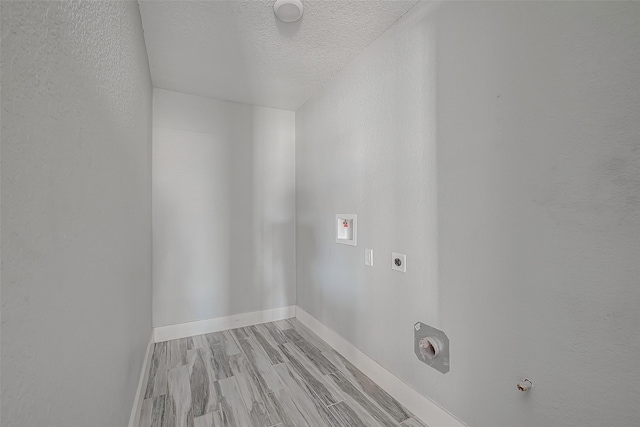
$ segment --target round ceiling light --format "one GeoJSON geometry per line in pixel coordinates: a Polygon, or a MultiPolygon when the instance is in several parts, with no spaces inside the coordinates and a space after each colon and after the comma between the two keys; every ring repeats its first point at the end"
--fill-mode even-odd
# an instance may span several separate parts
{"type": "Polygon", "coordinates": [[[277,0],[274,5],[274,12],[276,16],[282,21],[288,23],[296,21],[302,17],[303,13],[303,5],[300,0],[277,0]]]}

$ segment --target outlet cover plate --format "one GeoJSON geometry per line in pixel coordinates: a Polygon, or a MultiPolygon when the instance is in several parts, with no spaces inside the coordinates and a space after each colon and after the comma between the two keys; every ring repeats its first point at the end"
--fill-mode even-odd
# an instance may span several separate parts
{"type": "Polygon", "coordinates": [[[365,265],[368,266],[373,266],[373,250],[371,249],[365,248],[365,265]]]}
{"type": "Polygon", "coordinates": [[[396,253],[392,252],[391,264],[392,270],[398,271],[401,272],[406,272],[406,254],[404,254],[396,253]]]}

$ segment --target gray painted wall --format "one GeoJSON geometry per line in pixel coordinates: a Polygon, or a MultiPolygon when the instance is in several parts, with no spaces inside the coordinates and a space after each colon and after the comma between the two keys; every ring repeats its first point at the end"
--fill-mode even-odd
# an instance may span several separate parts
{"type": "Polygon", "coordinates": [[[292,305],[295,301],[295,227],[294,223],[295,159],[295,112],[210,99],[154,88],[153,158],[153,323],[156,327],[292,305]]]}
{"type": "Polygon", "coordinates": [[[297,304],[467,424],[475,427],[606,426],[640,426],[640,370],[637,359],[640,352],[640,156],[640,3],[587,3],[455,2],[439,6],[420,5],[395,25],[296,112],[297,304]],[[451,372],[443,375],[419,362],[413,354],[411,325],[418,319],[444,330],[451,340],[451,372]],[[358,247],[334,244],[333,220],[336,213],[358,213],[358,247]],[[407,274],[390,271],[390,252],[407,253],[407,274]],[[528,396],[516,391],[516,382],[525,375],[535,382],[528,396]],[[374,268],[364,266],[364,248],[374,248],[374,268]]]}
{"type": "Polygon", "coordinates": [[[2,1],[2,15],[2,225],[2,347],[2,426],[99,426],[112,427],[127,425],[151,329],[151,85],[137,2],[6,2],[2,1]]]}

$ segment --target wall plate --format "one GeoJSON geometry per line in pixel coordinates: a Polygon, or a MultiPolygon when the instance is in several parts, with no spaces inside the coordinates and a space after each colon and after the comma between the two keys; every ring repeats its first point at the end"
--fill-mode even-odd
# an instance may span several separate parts
{"type": "Polygon", "coordinates": [[[393,270],[401,272],[406,272],[406,254],[404,254],[396,253],[392,252],[391,265],[392,270],[393,270]]]}
{"type": "Polygon", "coordinates": [[[450,371],[449,356],[449,340],[447,336],[444,332],[418,321],[414,326],[414,351],[418,359],[422,362],[428,365],[442,373],[446,373],[450,371]],[[434,355],[434,350],[431,343],[437,347],[436,350],[437,355],[434,355]],[[421,349],[421,343],[428,343],[427,348],[423,345],[421,349]]]}
{"type": "Polygon", "coordinates": [[[368,266],[373,266],[373,250],[371,249],[366,248],[365,251],[365,265],[368,266]]]}

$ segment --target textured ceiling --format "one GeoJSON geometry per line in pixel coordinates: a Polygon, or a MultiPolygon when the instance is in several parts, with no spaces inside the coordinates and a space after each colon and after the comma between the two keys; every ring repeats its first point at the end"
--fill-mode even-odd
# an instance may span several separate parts
{"type": "Polygon", "coordinates": [[[153,84],[156,87],[209,97],[283,109],[294,110],[301,105],[414,5],[416,0],[303,0],[305,14],[301,20],[288,24],[279,21],[273,14],[273,0],[225,1],[164,1],[140,0],[140,7],[153,84]]]}

